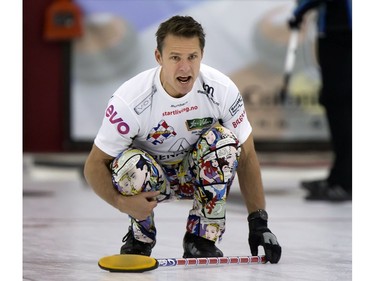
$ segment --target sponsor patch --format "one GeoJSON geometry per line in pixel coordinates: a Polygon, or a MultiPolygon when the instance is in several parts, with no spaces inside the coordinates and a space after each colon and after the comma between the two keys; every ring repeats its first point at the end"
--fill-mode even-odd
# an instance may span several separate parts
{"type": "Polygon", "coordinates": [[[246,115],[246,113],[244,110],[239,117],[233,122],[232,123],[233,127],[235,128],[239,125],[241,124],[244,119],[246,115]]]}
{"type": "Polygon", "coordinates": [[[126,134],[128,133],[130,129],[128,124],[120,117],[117,116],[118,113],[117,112],[114,107],[114,105],[109,105],[106,111],[105,115],[112,124],[117,125],[117,131],[121,134],[126,134]]]}
{"type": "Polygon", "coordinates": [[[214,119],[210,117],[204,117],[206,118],[202,118],[196,119],[186,120],[186,126],[189,131],[200,129],[208,128],[209,127],[214,123],[214,119]]]}
{"type": "Polygon", "coordinates": [[[162,144],[165,140],[175,136],[176,134],[173,127],[169,126],[166,122],[165,120],[161,120],[156,127],[153,127],[153,128],[149,133],[147,137],[148,141],[155,145],[162,144]]]}
{"type": "Polygon", "coordinates": [[[214,104],[219,106],[221,104],[215,100],[214,99],[214,94],[215,90],[214,88],[209,86],[208,84],[204,83],[203,84],[203,92],[202,90],[198,90],[198,93],[204,94],[210,99],[213,104],[214,102],[214,104]]]}
{"type": "Polygon", "coordinates": [[[233,116],[237,114],[239,110],[243,107],[244,103],[241,95],[239,93],[238,95],[235,102],[233,103],[229,109],[231,115],[233,116]]]}
{"type": "Polygon", "coordinates": [[[152,97],[157,91],[156,87],[154,84],[152,87],[152,91],[150,95],[149,95],[134,108],[134,111],[139,115],[146,109],[151,106],[152,101],[152,97]]]}

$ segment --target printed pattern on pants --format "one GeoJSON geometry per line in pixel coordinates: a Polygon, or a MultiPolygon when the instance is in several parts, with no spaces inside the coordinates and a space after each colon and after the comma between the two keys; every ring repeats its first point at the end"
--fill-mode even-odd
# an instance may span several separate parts
{"type": "Polygon", "coordinates": [[[203,134],[191,153],[189,162],[194,164],[193,168],[195,177],[195,186],[193,207],[190,211],[187,224],[187,231],[194,234],[213,241],[220,239],[225,231],[226,199],[228,194],[236,172],[240,153],[240,149],[238,140],[233,133],[224,127],[218,126],[203,134]]]}
{"type": "MultiPolygon", "coordinates": [[[[130,196],[149,191],[160,190],[160,194],[157,199],[160,202],[171,198],[184,199],[193,199],[193,206],[189,213],[187,224],[187,231],[213,241],[216,241],[221,238],[225,230],[226,199],[237,169],[240,150],[238,139],[231,131],[221,126],[217,126],[204,133],[192,149],[179,164],[172,166],[161,166],[146,152],[135,148],[127,149],[115,158],[111,165],[112,173],[112,180],[115,187],[123,195],[130,196]]],[[[140,221],[130,217],[133,231],[136,239],[148,243],[156,240],[156,230],[154,218],[154,213],[145,220],[140,221]]]]}

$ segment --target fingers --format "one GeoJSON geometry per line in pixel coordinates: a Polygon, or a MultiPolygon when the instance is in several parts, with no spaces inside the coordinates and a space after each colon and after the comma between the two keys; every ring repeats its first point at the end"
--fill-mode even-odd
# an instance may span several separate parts
{"type": "Polygon", "coordinates": [[[158,200],[156,198],[159,194],[160,196],[160,191],[151,191],[147,192],[142,192],[141,195],[149,201],[152,202],[150,201],[154,201],[158,200]]]}
{"type": "Polygon", "coordinates": [[[258,254],[258,247],[261,243],[261,242],[258,236],[256,235],[250,235],[249,240],[250,249],[252,254],[252,256],[257,256],[258,254]]]}
{"type": "Polygon", "coordinates": [[[271,263],[278,263],[281,257],[281,251],[282,253],[281,246],[278,244],[276,236],[273,233],[269,232],[266,232],[262,233],[258,233],[250,234],[249,238],[249,242],[251,253],[254,256],[258,256],[258,248],[259,246],[263,246],[266,258],[266,261],[268,261],[271,263]]]}
{"type": "Polygon", "coordinates": [[[273,244],[278,244],[276,236],[273,233],[269,232],[264,232],[263,235],[263,239],[264,243],[273,244]]]}
{"type": "Polygon", "coordinates": [[[122,201],[119,204],[119,210],[124,213],[126,213],[132,217],[138,220],[144,220],[152,214],[153,210],[157,205],[156,197],[161,193],[158,191],[154,192],[153,190],[149,192],[142,192],[139,194],[131,196],[124,196],[122,195],[118,198],[122,201]]]}
{"type": "Polygon", "coordinates": [[[273,233],[269,232],[265,232],[264,234],[263,232],[264,249],[266,257],[266,260],[273,264],[274,263],[278,263],[281,257],[281,248],[277,241],[276,237],[273,233]]]}
{"type": "Polygon", "coordinates": [[[147,200],[148,202],[144,205],[145,207],[143,208],[144,212],[144,219],[146,219],[152,213],[153,209],[157,206],[158,202],[156,198],[160,193],[159,191],[152,191],[148,192],[143,192],[138,195],[141,196],[147,200]]]}
{"type": "Polygon", "coordinates": [[[264,245],[266,260],[273,264],[278,263],[281,257],[281,253],[282,251],[280,246],[278,245],[266,244],[264,245]]]}
{"type": "Polygon", "coordinates": [[[258,256],[258,244],[257,246],[251,247],[251,252],[252,256],[258,256]]]}

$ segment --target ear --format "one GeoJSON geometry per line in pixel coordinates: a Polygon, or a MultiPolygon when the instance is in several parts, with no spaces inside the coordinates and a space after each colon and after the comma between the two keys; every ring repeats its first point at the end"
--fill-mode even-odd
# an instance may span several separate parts
{"type": "Polygon", "coordinates": [[[163,64],[162,63],[162,56],[158,49],[155,49],[155,58],[159,65],[163,64]]]}

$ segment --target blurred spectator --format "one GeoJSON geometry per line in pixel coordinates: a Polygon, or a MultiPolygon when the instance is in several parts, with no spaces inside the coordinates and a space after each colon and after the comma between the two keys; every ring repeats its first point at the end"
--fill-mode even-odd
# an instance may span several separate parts
{"type": "Polygon", "coordinates": [[[322,84],[319,99],[320,104],[324,107],[326,116],[328,122],[334,159],[327,178],[302,182],[302,187],[308,191],[307,200],[342,201],[352,200],[352,0],[299,0],[291,18],[288,23],[291,29],[299,29],[305,14],[312,9],[317,9],[317,26],[318,36],[316,41],[317,47],[317,57],[320,68],[322,84]]]}

